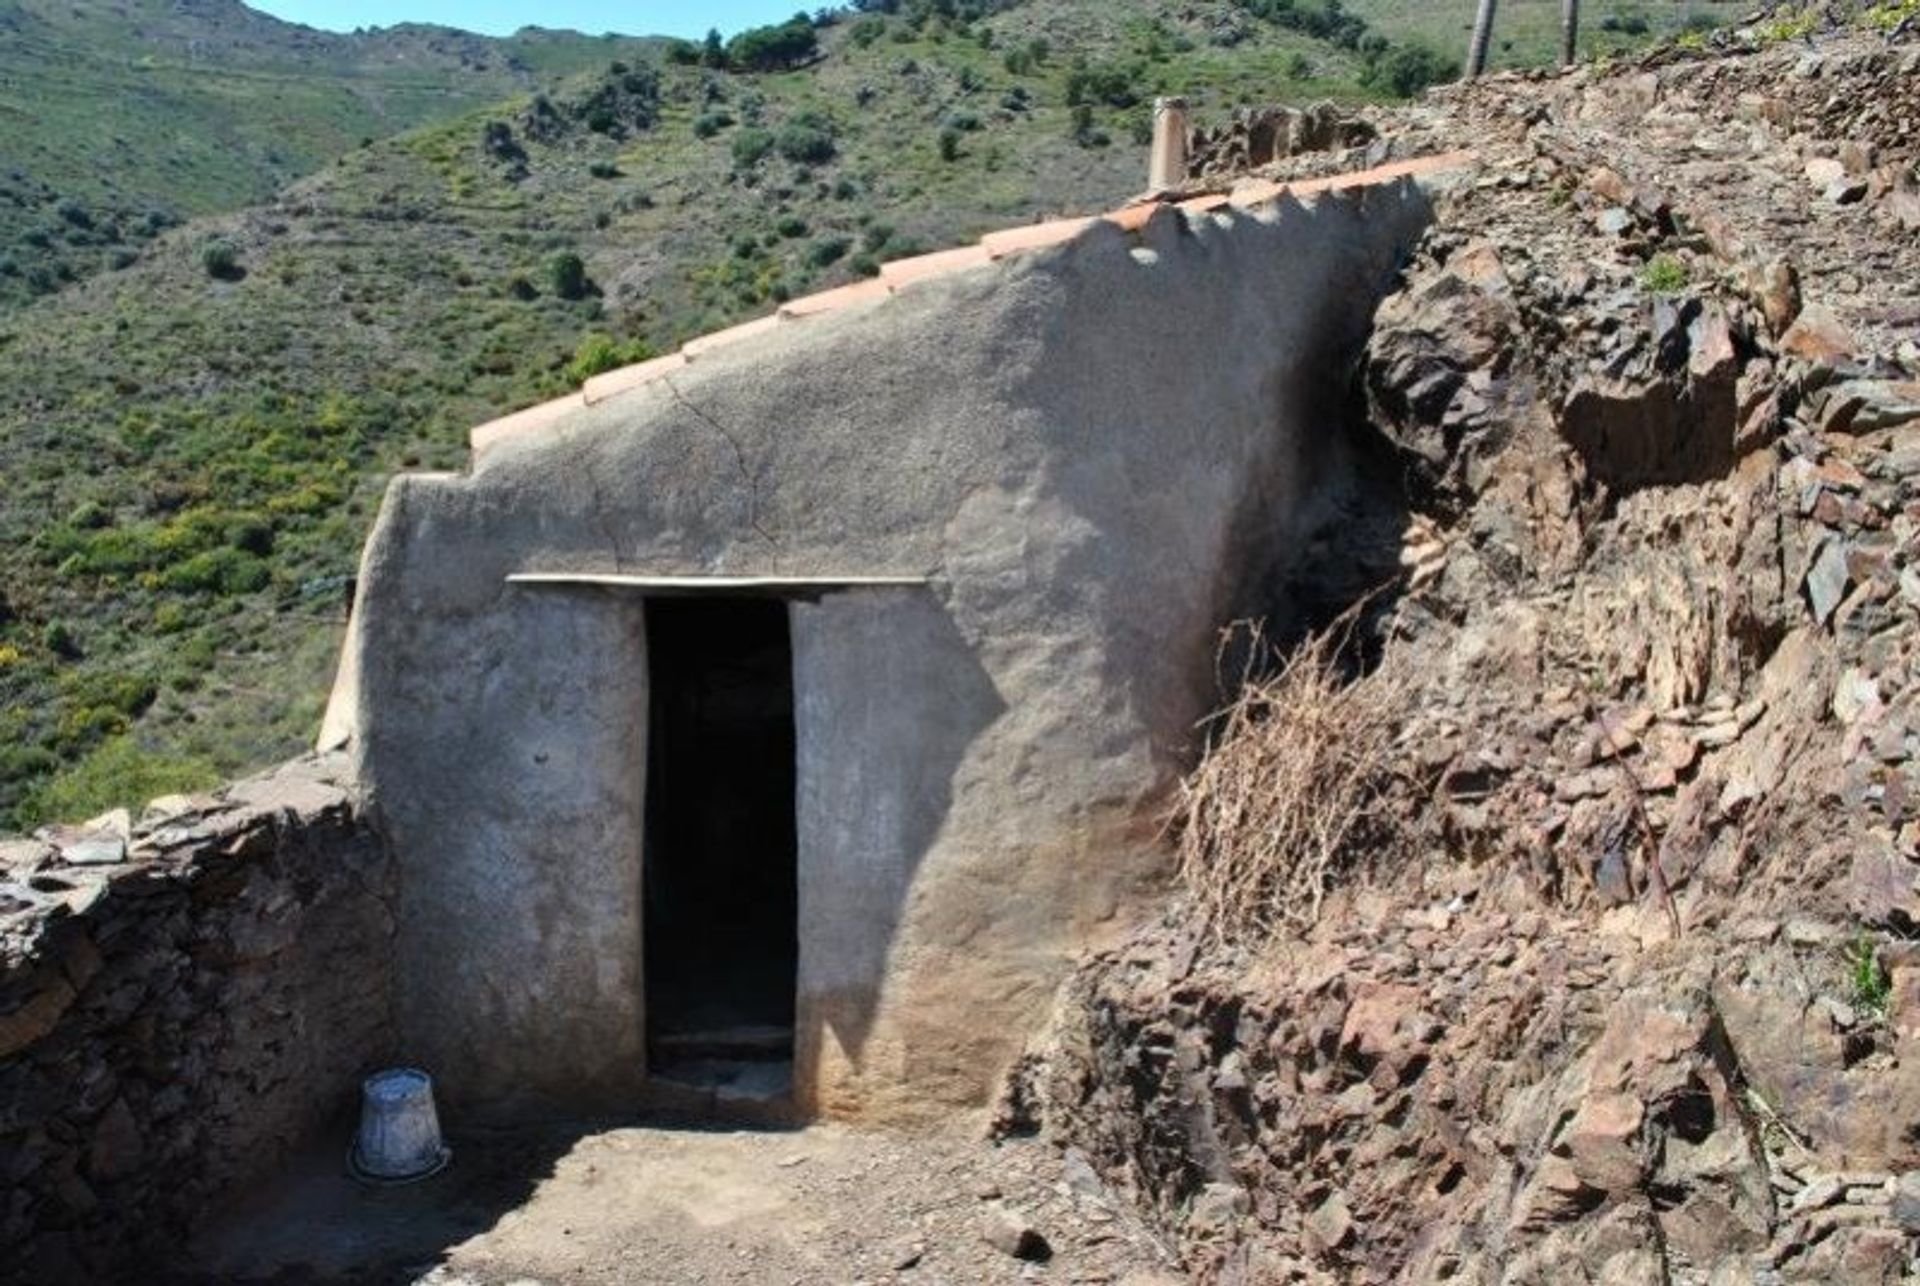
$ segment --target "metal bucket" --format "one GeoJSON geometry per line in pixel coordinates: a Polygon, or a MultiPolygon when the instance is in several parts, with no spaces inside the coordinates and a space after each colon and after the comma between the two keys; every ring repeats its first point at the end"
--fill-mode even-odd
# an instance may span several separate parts
{"type": "Polygon", "coordinates": [[[431,1076],[416,1069],[392,1069],[373,1074],[363,1082],[362,1115],[358,1133],[348,1156],[349,1173],[363,1182],[386,1185],[410,1183],[440,1172],[451,1160],[451,1150],[444,1145],[435,1109],[431,1076]]]}

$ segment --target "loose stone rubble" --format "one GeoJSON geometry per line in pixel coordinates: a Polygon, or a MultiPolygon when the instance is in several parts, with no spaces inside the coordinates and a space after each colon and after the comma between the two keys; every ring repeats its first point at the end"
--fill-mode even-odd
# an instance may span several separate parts
{"type": "Polygon", "coordinates": [[[1482,173],[1448,196],[1399,293],[1382,305],[1360,382],[1366,438],[1383,438],[1410,509],[1395,586],[1371,605],[1364,626],[1384,660],[1421,678],[1384,808],[1418,862],[1389,867],[1352,853],[1344,887],[1309,935],[1270,945],[1213,941],[1182,912],[1084,971],[1063,1003],[1057,1033],[1016,1078],[1007,1119],[1037,1121],[1161,1216],[1199,1280],[1224,1282],[1885,1283],[1920,1265],[1920,506],[1920,245],[1911,216],[1920,133],[1920,41],[1856,35],[1726,56],[1661,54],[1636,66],[1488,79],[1373,118],[1373,143],[1270,167],[1281,179],[1406,153],[1476,146],[1482,173]]]}
{"type": "Polygon", "coordinates": [[[392,872],[381,844],[363,827],[332,763],[308,760],[210,795],[156,800],[136,822],[125,811],[80,828],[58,828],[0,846],[0,1174],[7,1204],[0,1208],[0,1281],[38,1286],[129,1279],[173,1258],[189,1225],[220,1197],[275,1171],[290,1149],[354,1106],[358,1078],[393,1055],[390,992],[392,872]]]}

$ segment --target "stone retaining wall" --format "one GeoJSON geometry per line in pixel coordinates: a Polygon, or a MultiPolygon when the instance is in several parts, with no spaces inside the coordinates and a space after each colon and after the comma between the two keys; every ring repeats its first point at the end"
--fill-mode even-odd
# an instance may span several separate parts
{"type": "Polygon", "coordinates": [[[150,1272],[216,1198],[266,1174],[320,1127],[340,1117],[343,1139],[359,1077],[395,1052],[391,1009],[392,869],[381,844],[361,822],[332,762],[302,761],[207,797],[158,800],[136,826],[123,813],[86,829],[43,832],[32,841],[0,841],[0,1283],[119,1280],[136,1259],[150,1272]]]}

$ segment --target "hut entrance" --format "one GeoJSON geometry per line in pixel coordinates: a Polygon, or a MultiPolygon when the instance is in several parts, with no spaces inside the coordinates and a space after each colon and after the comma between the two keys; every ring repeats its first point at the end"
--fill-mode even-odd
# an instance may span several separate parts
{"type": "Polygon", "coordinates": [[[650,1071],[673,1081],[734,1087],[744,1093],[781,1093],[791,1072],[797,962],[796,755],[792,653],[787,603],[772,598],[652,597],[645,608],[651,686],[644,866],[646,1012],[650,1071]]]}

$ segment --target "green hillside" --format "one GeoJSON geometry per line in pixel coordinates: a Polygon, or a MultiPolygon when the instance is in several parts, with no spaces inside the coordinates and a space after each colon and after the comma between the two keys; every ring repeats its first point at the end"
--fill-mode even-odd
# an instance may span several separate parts
{"type": "MultiPolygon", "coordinates": [[[[800,35],[820,48],[791,67],[744,46],[725,68],[693,46],[651,45],[554,87],[350,151],[264,205],[161,233],[128,264],[0,317],[0,749],[0,829],[196,783],[299,749],[316,727],[362,537],[393,469],[462,467],[470,425],[571,388],[587,375],[775,306],[779,300],[876,271],[876,263],[1044,214],[1108,209],[1142,185],[1152,95],[1181,91],[1205,120],[1237,104],[1378,96],[1409,61],[1336,6],[1299,10],[1267,0],[1023,0],[972,20],[928,15],[942,0],[918,0],[907,13],[848,14],[800,35]]],[[[565,42],[524,59],[544,72],[578,51],[565,42]]]]}
{"type": "Polygon", "coordinates": [[[360,35],[333,35],[279,21],[231,0],[0,0],[0,309],[101,270],[125,266],[156,233],[189,217],[251,205],[358,144],[459,113],[619,57],[644,57],[650,42],[533,31],[499,40],[434,27],[406,26],[360,35]]]}

